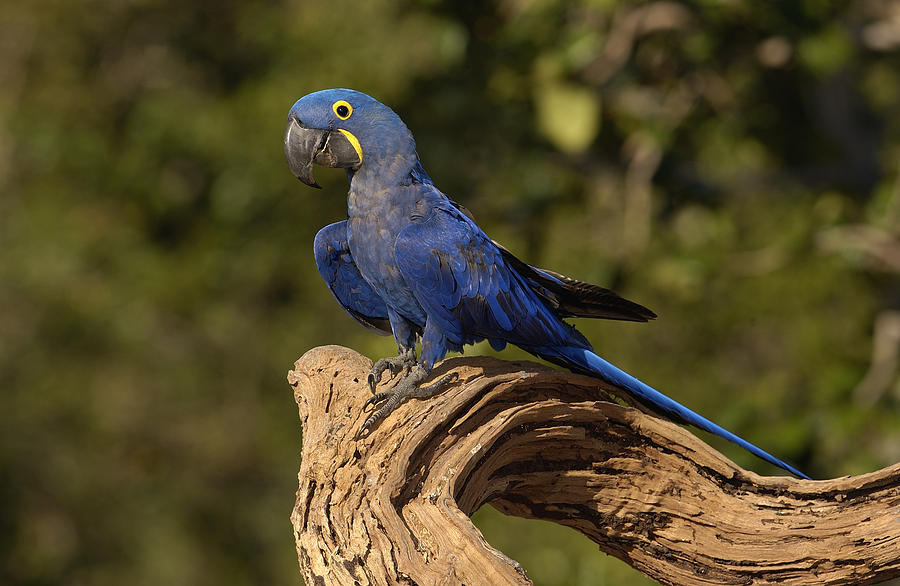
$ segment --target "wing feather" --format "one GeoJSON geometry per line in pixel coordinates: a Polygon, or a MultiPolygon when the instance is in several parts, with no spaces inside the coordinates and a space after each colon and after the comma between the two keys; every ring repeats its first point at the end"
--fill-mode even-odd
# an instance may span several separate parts
{"type": "MultiPolygon", "coordinates": [[[[552,271],[531,266],[517,258],[508,250],[496,241],[492,241],[508,264],[527,280],[532,287],[550,306],[555,308],[560,317],[585,317],[645,322],[657,318],[653,311],[641,305],[623,298],[611,290],[596,285],[571,278],[552,271]]],[[[475,219],[469,210],[457,202],[448,200],[458,211],[474,223],[475,219]]]]}
{"type": "Polygon", "coordinates": [[[516,257],[499,243],[494,242],[506,261],[528,280],[538,294],[557,310],[560,317],[583,317],[645,322],[657,317],[653,311],[639,304],[626,299],[612,291],[603,287],[571,278],[552,271],[531,266],[516,257]]]}
{"type": "Polygon", "coordinates": [[[351,316],[364,326],[381,335],[388,335],[392,333],[385,302],[361,275],[354,261],[347,242],[346,220],[328,225],[317,233],[314,243],[314,251],[317,268],[337,301],[351,316]]]}
{"type": "Polygon", "coordinates": [[[451,343],[461,345],[487,338],[500,348],[504,340],[521,345],[565,343],[590,345],[571,325],[563,322],[506,259],[505,255],[475,224],[448,201],[436,203],[433,213],[401,230],[395,244],[395,258],[402,274],[426,312],[430,321],[434,320],[451,343]]]}

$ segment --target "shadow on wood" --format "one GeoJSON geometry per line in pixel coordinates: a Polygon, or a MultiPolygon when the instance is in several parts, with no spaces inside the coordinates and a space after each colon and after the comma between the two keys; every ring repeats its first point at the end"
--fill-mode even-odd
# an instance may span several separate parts
{"type": "Polygon", "coordinates": [[[460,377],[436,398],[405,403],[361,441],[353,438],[366,416],[360,409],[370,394],[365,382],[372,361],[349,349],[330,345],[308,351],[288,374],[303,425],[303,447],[296,504],[292,516],[300,566],[308,584],[531,584],[521,566],[487,543],[468,517],[485,502],[511,515],[548,520],[575,528],[599,544],[599,548],[665,584],[865,584],[900,576],[900,464],[870,474],[824,481],[806,481],[785,477],[763,477],[741,469],[682,427],[613,401],[601,381],[532,364],[481,358],[455,358],[439,364],[434,375],[456,372],[460,377]]]}

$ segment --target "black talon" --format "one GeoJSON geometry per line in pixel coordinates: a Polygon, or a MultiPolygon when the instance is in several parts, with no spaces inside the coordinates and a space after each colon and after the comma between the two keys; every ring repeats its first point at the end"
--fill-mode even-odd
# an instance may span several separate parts
{"type": "Polygon", "coordinates": [[[370,389],[374,394],[377,384],[381,382],[383,373],[390,370],[391,375],[389,380],[394,379],[398,374],[403,373],[405,377],[416,364],[416,357],[414,349],[410,348],[401,352],[398,356],[389,358],[383,358],[378,360],[374,365],[367,379],[370,389]]]}
{"type": "Polygon", "coordinates": [[[390,396],[390,392],[384,392],[380,393],[373,393],[373,396],[368,399],[364,404],[362,408],[364,410],[370,405],[374,405],[382,401],[390,396]]]}
{"type": "Polygon", "coordinates": [[[358,440],[360,439],[366,435],[369,429],[369,422],[368,419],[356,434],[354,438],[358,440]]]}

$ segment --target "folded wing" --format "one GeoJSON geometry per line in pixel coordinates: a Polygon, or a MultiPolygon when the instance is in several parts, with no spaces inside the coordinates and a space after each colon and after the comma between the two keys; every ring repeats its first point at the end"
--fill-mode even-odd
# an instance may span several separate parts
{"type": "Polygon", "coordinates": [[[387,307],[384,301],[361,275],[354,261],[348,245],[346,220],[328,225],[317,233],[314,243],[314,251],[317,268],[337,301],[351,316],[364,326],[381,335],[388,335],[392,334],[387,307]]]}

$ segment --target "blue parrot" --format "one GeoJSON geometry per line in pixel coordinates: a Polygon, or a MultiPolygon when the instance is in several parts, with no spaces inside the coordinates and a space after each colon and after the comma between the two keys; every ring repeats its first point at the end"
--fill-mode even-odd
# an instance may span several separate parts
{"type": "Polygon", "coordinates": [[[450,351],[462,351],[462,347],[485,339],[499,352],[508,342],[552,363],[599,378],[628,392],[639,402],[677,422],[689,424],[732,441],[758,457],[801,478],[809,478],[799,470],[669,398],[598,356],[587,339],[563,318],[584,317],[648,322],[655,313],[606,289],[527,264],[485,234],[466,210],[439,190],[420,163],[412,133],[393,110],[368,95],[349,89],[327,89],[301,97],[289,111],[283,147],[291,172],[306,185],[319,188],[312,174],[313,164],[346,169],[349,185],[347,219],[326,226],[314,237],[315,264],[337,301],[356,320],[378,334],[395,336],[399,356],[377,360],[368,379],[373,395],[366,404],[381,405],[363,424],[360,435],[408,399],[432,397],[455,376],[451,374],[425,386],[434,365],[450,351]],[[393,390],[375,394],[377,384],[387,370],[391,379],[402,374],[393,390]],[[421,338],[421,354],[417,360],[415,344],[421,338]]]}

